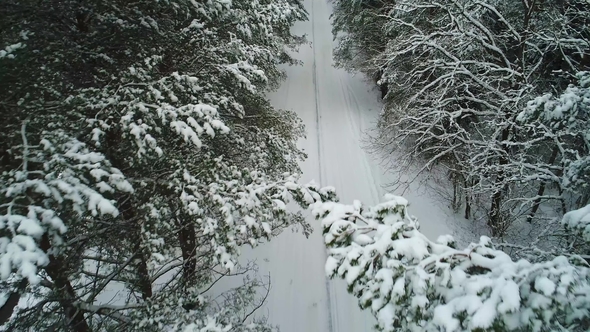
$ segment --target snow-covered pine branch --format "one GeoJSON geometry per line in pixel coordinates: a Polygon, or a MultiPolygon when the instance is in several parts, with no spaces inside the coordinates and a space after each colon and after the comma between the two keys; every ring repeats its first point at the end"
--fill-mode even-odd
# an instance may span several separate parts
{"type": "MultiPolygon", "coordinates": [[[[514,261],[505,253],[496,249],[490,239],[485,237],[463,249],[456,249],[451,236],[441,236],[435,242],[420,233],[418,222],[408,214],[408,202],[401,197],[388,195],[385,202],[372,207],[365,207],[359,202],[349,205],[334,203],[315,204],[313,212],[322,222],[328,255],[326,270],[328,277],[339,277],[345,279],[350,292],[358,298],[360,307],[371,311],[377,320],[379,331],[471,331],[478,330],[533,331],[555,330],[586,331],[590,325],[590,265],[578,256],[559,256],[543,262],[531,263],[525,260],[514,261]]],[[[569,214],[563,221],[573,226],[581,225],[586,218],[585,210],[569,214]]]]}
{"type": "Polygon", "coordinates": [[[133,189],[120,170],[112,167],[102,154],[93,152],[83,143],[63,132],[50,132],[42,133],[41,140],[34,145],[27,139],[26,122],[22,128],[23,144],[14,148],[13,152],[17,160],[21,160],[21,167],[0,175],[0,194],[2,198],[0,206],[0,228],[2,232],[0,239],[0,279],[5,280],[12,278],[27,278],[31,284],[38,284],[40,280],[38,268],[49,264],[48,249],[39,244],[49,237],[57,245],[51,251],[59,251],[59,247],[64,241],[62,236],[67,230],[67,225],[72,223],[72,219],[83,219],[87,217],[117,217],[119,213],[109,196],[117,192],[133,193],[133,189]]]}

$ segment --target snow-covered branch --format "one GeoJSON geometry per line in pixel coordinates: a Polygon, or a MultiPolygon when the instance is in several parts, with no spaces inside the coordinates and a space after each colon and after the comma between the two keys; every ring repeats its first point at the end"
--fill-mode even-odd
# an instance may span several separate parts
{"type": "MultiPolygon", "coordinates": [[[[359,202],[349,205],[334,203],[315,204],[313,212],[321,220],[328,253],[326,272],[328,276],[343,278],[347,283],[349,291],[358,298],[361,307],[371,311],[377,320],[379,329],[383,331],[471,331],[479,329],[500,329],[509,331],[565,328],[569,331],[582,331],[590,322],[590,266],[578,256],[558,256],[543,262],[531,263],[525,260],[514,261],[505,253],[496,249],[490,239],[486,237],[462,250],[456,249],[451,236],[442,236],[436,241],[432,241],[420,233],[417,221],[408,216],[406,199],[389,195],[384,202],[373,207],[365,207],[359,202]]],[[[565,217],[564,222],[570,223],[578,218],[584,211],[565,217]]]]}

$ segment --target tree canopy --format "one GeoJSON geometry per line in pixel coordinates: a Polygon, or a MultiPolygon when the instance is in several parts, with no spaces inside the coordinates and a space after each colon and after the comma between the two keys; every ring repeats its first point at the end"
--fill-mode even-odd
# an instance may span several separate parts
{"type": "Polygon", "coordinates": [[[303,125],[293,112],[274,109],[263,94],[277,85],[284,76],[277,65],[298,63],[287,52],[305,40],[290,33],[291,24],[308,16],[299,0],[123,1],[5,1],[0,3],[0,267],[0,287],[7,296],[0,317],[4,330],[139,331],[269,331],[273,328],[260,319],[246,320],[260,304],[260,289],[269,286],[261,280],[246,280],[244,285],[226,293],[220,302],[207,298],[206,293],[224,275],[245,273],[251,266],[239,266],[237,260],[241,245],[257,246],[288,226],[298,225],[306,235],[310,228],[300,213],[285,208],[290,200],[305,206],[333,196],[333,191],[298,184],[299,162],[306,155],[296,147],[296,140],[303,135],[303,125]]]}

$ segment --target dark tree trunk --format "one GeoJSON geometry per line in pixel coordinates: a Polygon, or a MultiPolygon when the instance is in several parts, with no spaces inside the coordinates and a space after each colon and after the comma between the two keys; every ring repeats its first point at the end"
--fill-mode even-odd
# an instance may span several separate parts
{"type": "Polygon", "coordinates": [[[453,196],[451,205],[454,212],[458,212],[461,206],[462,199],[461,198],[461,183],[465,183],[463,179],[460,175],[456,174],[451,174],[451,178],[453,187],[453,196]]]}
{"type": "Polygon", "coordinates": [[[190,223],[187,223],[182,220],[177,220],[180,226],[180,230],[178,234],[183,257],[183,278],[187,281],[191,279],[194,275],[196,271],[196,236],[194,228],[190,223]]]}
{"type": "Polygon", "coordinates": [[[152,289],[152,284],[150,279],[149,272],[146,261],[145,255],[141,246],[141,242],[139,239],[134,249],[136,258],[137,261],[135,265],[138,276],[137,283],[137,287],[144,301],[152,297],[153,294],[152,289]]]}
{"type": "Polygon", "coordinates": [[[18,304],[21,297],[21,291],[25,289],[28,283],[27,280],[22,280],[19,284],[16,291],[12,292],[7,299],[4,304],[0,309],[0,327],[7,323],[10,318],[14,312],[14,310],[18,304]]]}
{"type": "Polygon", "coordinates": [[[142,248],[141,231],[141,225],[142,221],[138,219],[134,202],[122,196],[119,201],[121,215],[125,221],[132,237],[131,241],[132,250],[132,254],[134,257],[134,261],[132,265],[138,275],[133,286],[132,284],[133,289],[141,293],[142,299],[145,300],[152,297],[152,285],[147,264],[146,254],[144,248],[142,248]]]}
{"type": "Polygon", "coordinates": [[[139,292],[144,300],[152,297],[152,285],[147,264],[146,254],[144,249],[142,246],[142,237],[141,230],[143,221],[138,218],[135,207],[137,203],[126,197],[121,197],[119,200],[119,210],[132,236],[130,245],[132,248],[132,254],[134,257],[134,261],[132,265],[137,274],[137,278],[134,279],[135,284],[132,286],[134,290],[139,292]]]}
{"type": "Polygon", "coordinates": [[[381,93],[381,97],[383,100],[386,96],[388,92],[388,85],[385,83],[381,83],[380,86],[381,93]]]}
{"type": "MultiPolygon", "coordinates": [[[[561,205],[562,213],[564,216],[567,212],[566,203],[564,198],[562,196],[560,199],[561,205]]],[[[560,196],[564,195],[563,194],[563,190],[560,186],[558,190],[560,196]]]]}
{"type": "MultiPolygon", "coordinates": [[[[540,185],[537,193],[537,197],[534,202],[530,213],[527,217],[527,222],[531,223],[540,205],[541,200],[541,196],[544,194],[546,186],[546,182],[544,180],[540,185]]],[[[552,154],[548,162],[549,165],[552,165],[555,161],[557,157],[559,151],[557,147],[552,151],[552,154]]]]}
{"type": "MultiPolygon", "coordinates": [[[[491,206],[488,221],[488,226],[491,228],[493,236],[497,236],[502,232],[501,225],[503,222],[501,214],[501,207],[504,193],[507,189],[505,183],[493,193],[491,200],[491,206]]],[[[496,185],[501,185],[504,180],[505,175],[502,167],[508,164],[508,150],[504,143],[508,139],[510,131],[510,126],[502,130],[501,141],[502,153],[500,156],[498,161],[499,169],[496,180],[496,185]]]]}
{"type": "Polygon", "coordinates": [[[471,215],[471,197],[468,195],[466,195],[465,200],[465,211],[464,218],[466,219],[470,219],[471,215]]]}
{"type": "MultiPolygon", "coordinates": [[[[45,271],[53,282],[55,291],[59,294],[59,302],[64,312],[67,323],[73,332],[90,332],[91,330],[86,321],[82,310],[76,308],[74,304],[78,298],[73,287],[69,281],[67,268],[62,260],[51,254],[49,256],[49,264],[45,267],[45,271]]],[[[41,241],[41,249],[48,253],[51,248],[51,244],[47,235],[44,235],[41,241]]]]}
{"type": "MultiPolygon", "coordinates": [[[[586,194],[584,194],[581,198],[578,208],[581,208],[587,205],[590,200],[590,195],[586,194]]],[[[563,199],[562,200],[563,202],[563,199]]]]}
{"type": "Polygon", "coordinates": [[[384,82],[378,83],[383,77],[383,69],[379,69],[376,74],[376,76],[374,79],[378,86],[379,86],[381,93],[381,97],[383,100],[386,96],[388,92],[388,84],[384,82]]]}
{"type": "Polygon", "coordinates": [[[469,180],[464,180],[466,190],[465,191],[465,203],[464,218],[466,219],[470,219],[472,214],[472,207],[473,197],[468,193],[470,193],[470,189],[468,190],[467,188],[472,188],[474,185],[474,180],[472,179],[467,179],[469,180]]]}

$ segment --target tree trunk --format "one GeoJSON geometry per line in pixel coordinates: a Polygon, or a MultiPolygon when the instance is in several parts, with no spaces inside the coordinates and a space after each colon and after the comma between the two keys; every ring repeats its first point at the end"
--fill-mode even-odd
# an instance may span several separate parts
{"type": "MultiPolygon", "coordinates": [[[[73,332],[90,332],[91,330],[86,321],[82,310],[76,308],[74,304],[78,298],[73,287],[70,282],[67,276],[68,272],[63,261],[50,253],[49,258],[49,264],[45,267],[45,271],[53,282],[55,291],[59,294],[59,302],[64,312],[67,323],[73,332]]],[[[47,253],[51,248],[51,244],[48,236],[44,235],[41,241],[41,249],[47,253]]]]}
{"type": "MultiPolygon", "coordinates": [[[[581,196],[579,198],[576,203],[576,207],[579,209],[586,206],[590,200],[590,194],[587,192],[583,192],[581,196]]],[[[561,188],[560,189],[561,191],[561,188]]],[[[562,199],[563,201],[563,198],[562,199]]]]}
{"type": "Polygon", "coordinates": [[[459,211],[460,205],[461,200],[459,196],[459,191],[458,186],[459,188],[459,183],[458,176],[452,176],[453,188],[452,208],[455,213],[459,211]]]}
{"type": "Polygon", "coordinates": [[[194,275],[196,271],[196,236],[194,228],[192,225],[181,220],[178,220],[178,224],[180,225],[180,230],[178,234],[183,257],[183,277],[185,281],[190,280],[194,275]]]}
{"type": "Polygon", "coordinates": [[[488,220],[488,226],[491,228],[493,236],[498,236],[501,232],[500,226],[503,222],[501,214],[501,207],[504,193],[507,189],[505,184],[502,185],[505,175],[502,166],[508,164],[508,150],[503,142],[508,139],[510,131],[510,127],[506,127],[502,132],[500,144],[503,152],[499,157],[498,164],[500,167],[497,175],[496,182],[498,187],[492,195],[490,212],[488,220]]]}
{"type": "Polygon", "coordinates": [[[500,225],[502,222],[500,207],[502,202],[503,188],[497,190],[492,197],[492,201],[489,218],[488,222],[488,226],[491,228],[493,236],[498,236],[500,232],[500,225]]]}
{"type": "Polygon", "coordinates": [[[457,210],[457,186],[454,180],[453,183],[453,190],[452,207],[452,208],[455,213],[457,210]]]}
{"type": "Polygon", "coordinates": [[[26,279],[24,279],[17,285],[17,290],[11,293],[8,298],[0,309],[0,327],[7,323],[10,318],[14,312],[14,310],[18,304],[21,297],[21,291],[26,288],[28,283],[26,279]]]}
{"type": "MultiPolygon", "coordinates": [[[[383,100],[386,96],[388,92],[388,84],[383,82],[379,83],[381,84],[377,84],[379,86],[381,93],[381,97],[383,100]]],[[[377,73],[377,77],[375,80],[376,83],[377,83],[382,80],[384,72],[383,73],[383,69],[379,69],[377,73]]]]}
{"type": "Polygon", "coordinates": [[[464,218],[466,219],[470,219],[472,214],[472,207],[473,197],[470,195],[471,189],[474,186],[474,180],[470,178],[466,179],[464,178],[463,182],[465,186],[465,193],[464,195],[465,199],[465,203],[464,218]]]}
{"type": "MultiPolygon", "coordinates": [[[[137,284],[131,286],[135,291],[139,291],[144,300],[152,297],[153,293],[151,280],[147,263],[146,255],[142,247],[141,232],[141,228],[142,220],[138,220],[135,207],[139,205],[138,202],[133,202],[130,197],[122,196],[118,199],[119,211],[131,231],[135,243],[132,247],[132,254],[136,258],[132,265],[138,274],[137,284]]],[[[128,168],[128,164],[117,150],[121,133],[119,130],[108,130],[106,136],[105,144],[103,147],[107,150],[106,154],[113,166],[121,170],[128,168]]],[[[148,173],[144,176],[150,176],[148,173]]]]}
{"type": "Polygon", "coordinates": [[[134,280],[135,284],[130,286],[135,290],[139,292],[144,300],[152,297],[152,285],[147,264],[146,254],[142,245],[142,236],[141,232],[142,226],[142,220],[138,219],[137,214],[135,209],[136,203],[127,197],[121,197],[119,200],[119,210],[123,219],[128,225],[128,230],[129,230],[133,240],[131,240],[132,250],[131,252],[134,257],[132,265],[137,274],[137,278],[134,280]]]}
{"type": "Polygon", "coordinates": [[[466,219],[470,219],[471,215],[471,197],[468,195],[466,195],[465,200],[465,211],[464,218],[466,219]]]}
{"type": "Polygon", "coordinates": [[[135,265],[138,276],[137,283],[137,287],[144,301],[152,297],[153,294],[152,289],[152,284],[150,279],[149,272],[146,261],[145,255],[141,246],[141,240],[138,240],[134,248],[136,259],[135,265]]]}
{"type": "MultiPolygon", "coordinates": [[[[527,217],[527,222],[531,223],[540,205],[541,199],[541,197],[544,193],[546,187],[546,183],[544,180],[540,185],[537,193],[537,197],[534,202],[530,213],[527,217]]],[[[551,166],[555,161],[557,157],[559,151],[557,147],[555,147],[549,160],[548,163],[551,166]]]]}
{"type": "Polygon", "coordinates": [[[388,92],[388,85],[385,83],[381,83],[380,86],[381,94],[381,98],[384,100],[388,92]]]}
{"type": "MultiPolygon", "coordinates": [[[[566,203],[564,198],[562,196],[560,199],[561,205],[562,213],[564,216],[567,212],[566,203]]],[[[564,195],[563,194],[563,190],[560,186],[558,190],[560,196],[564,195]]]]}

